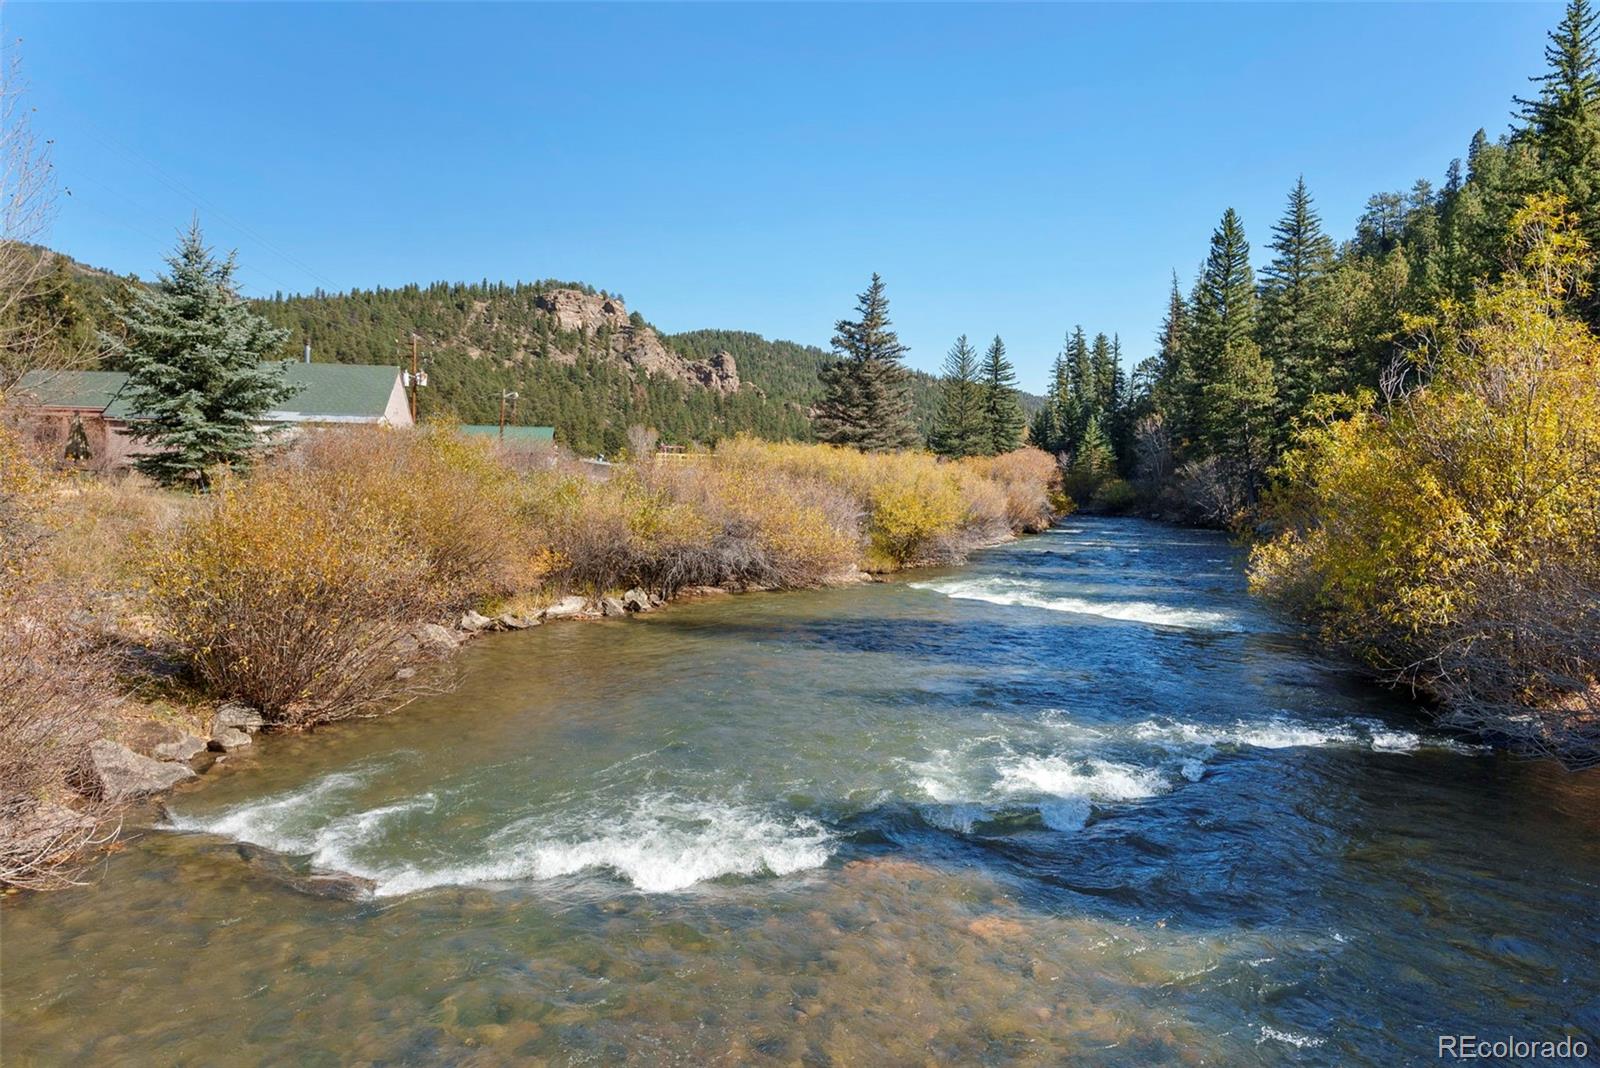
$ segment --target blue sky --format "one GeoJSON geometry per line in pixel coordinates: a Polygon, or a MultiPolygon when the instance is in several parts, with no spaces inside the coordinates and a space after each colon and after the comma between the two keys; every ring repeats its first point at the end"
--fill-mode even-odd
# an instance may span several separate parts
{"type": "Polygon", "coordinates": [[[1004,335],[1027,388],[1042,390],[1048,365],[1070,326],[1121,333],[1128,363],[1150,353],[1174,267],[1187,286],[1224,207],[1241,211],[1259,263],[1288,189],[1302,171],[1332,232],[1346,237],[1368,194],[1440,176],[1478,127],[1503,131],[1513,94],[1525,91],[1560,5],[620,5],[47,5],[12,2],[1,8],[7,42],[20,42],[39,134],[52,139],[63,197],[49,242],[92,264],[149,275],[195,210],[215,244],[238,249],[247,293],[453,280],[570,278],[611,290],[666,330],[724,326],[823,345],[873,270],[883,274],[912,364],[934,370],[956,334],[1004,335]]]}

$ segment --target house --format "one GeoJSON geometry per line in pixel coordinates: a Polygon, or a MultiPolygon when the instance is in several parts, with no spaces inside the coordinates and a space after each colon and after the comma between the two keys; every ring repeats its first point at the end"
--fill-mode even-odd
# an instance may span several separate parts
{"type": "MultiPolygon", "coordinates": [[[[146,447],[131,436],[128,426],[140,418],[124,394],[128,376],[121,372],[93,371],[32,371],[25,374],[7,397],[23,404],[23,421],[29,438],[44,451],[105,471],[125,467],[146,447]]],[[[285,379],[298,390],[260,420],[263,427],[342,424],[413,425],[399,367],[385,366],[284,362],[285,379]]]]}

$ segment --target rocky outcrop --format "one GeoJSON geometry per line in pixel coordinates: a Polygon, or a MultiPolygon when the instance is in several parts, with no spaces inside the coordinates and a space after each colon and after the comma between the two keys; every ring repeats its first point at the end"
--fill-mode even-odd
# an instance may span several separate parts
{"type": "Polygon", "coordinates": [[[196,772],[185,763],[157,760],[137,753],[120,743],[103,739],[92,744],[88,751],[86,775],[88,788],[97,796],[112,802],[130,801],[165,791],[179,783],[196,777],[196,772]]]}
{"type": "MultiPolygon", "coordinates": [[[[609,353],[612,358],[654,376],[665,377],[724,394],[739,392],[742,385],[734,357],[726,352],[716,352],[708,360],[690,360],[666,346],[655,330],[646,324],[634,321],[620,298],[573,289],[556,289],[540,295],[535,305],[551,318],[558,329],[565,332],[584,332],[594,336],[603,329],[607,332],[609,353]]],[[[570,353],[556,353],[553,358],[569,360],[576,358],[570,353]]]]}

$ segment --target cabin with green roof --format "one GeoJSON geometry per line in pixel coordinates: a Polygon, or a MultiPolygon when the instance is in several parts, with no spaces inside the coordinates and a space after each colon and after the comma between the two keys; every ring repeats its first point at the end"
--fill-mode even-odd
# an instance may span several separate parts
{"type": "MultiPolygon", "coordinates": [[[[28,436],[44,449],[96,469],[111,470],[127,467],[144,446],[131,437],[128,426],[141,418],[124,394],[128,376],[122,372],[36,370],[25,373],[7,396],[22,403],[28,436]]],[[[297,391],[262,418],[262,426],[286,426],[361,424],[408,427],[413,424],[400,368],[389,366],[289,362],[283,364],[286,381],[297,391]]]]}

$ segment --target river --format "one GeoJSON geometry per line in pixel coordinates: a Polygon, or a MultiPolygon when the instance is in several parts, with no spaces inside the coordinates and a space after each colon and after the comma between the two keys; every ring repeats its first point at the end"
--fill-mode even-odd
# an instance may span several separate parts
{"type": "Polygon", "coordinates": [[[850,589],[709,599],[626,621],[556,625],[484,638],[462,652],[460,688],[386,718],[272,739],[169,799],[168,812],[96,867],[94,885],[0,905],[5,1064],[1008,1064],[1388,1064],[1434,1061],[1440,1032],[1552,1039],[1600,1033],[1600,777],[1507,758],[1430,728],[1414,706],[1366,682],[1246,596],[1236,552],[1222,536],[1126,520],[1074,518],[1048,533],[979,554],[969,567],[850,589]],[[317,866],[373,879],[375,894],[353,901],[309,893],[299,876],[317,866]]]}

